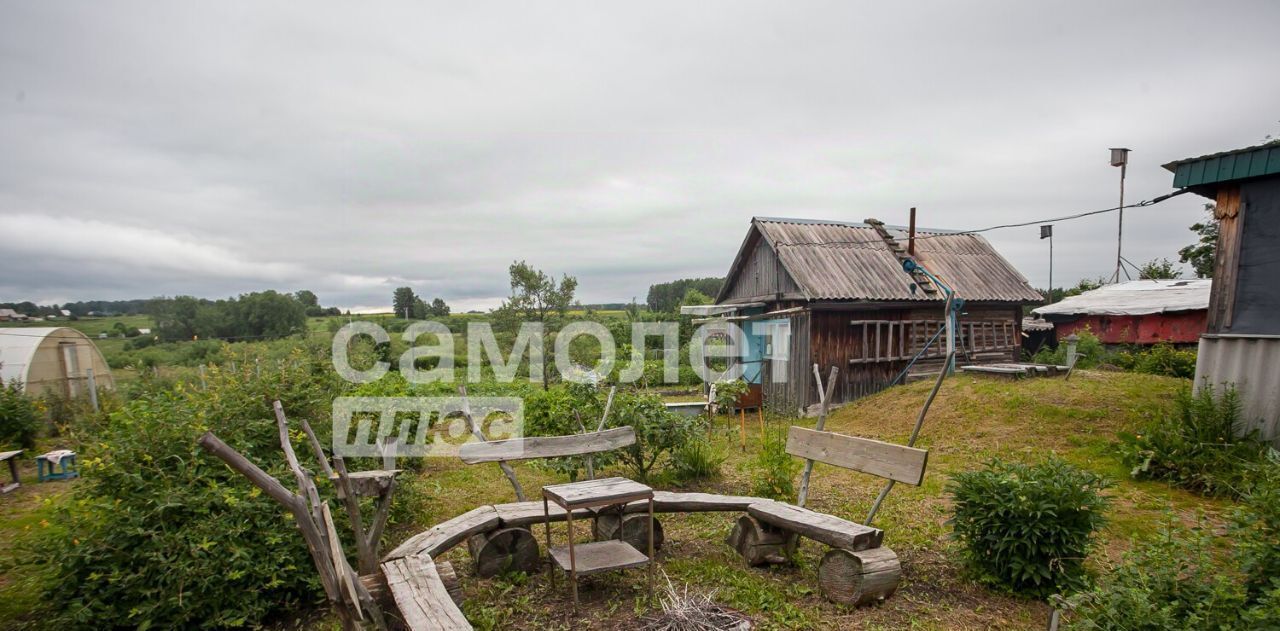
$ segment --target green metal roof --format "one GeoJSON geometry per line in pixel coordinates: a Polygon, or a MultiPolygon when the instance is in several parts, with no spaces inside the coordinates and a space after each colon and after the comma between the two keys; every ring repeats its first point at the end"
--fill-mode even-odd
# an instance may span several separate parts
{"type": "Polygon", "coordinates": [[[1203,185],[1268,175],[1280,174],[1280,139],[1256,146],[1174,161],[1163,166],[1174,173],[1173,187],[1180,188],[1203,185]]]}

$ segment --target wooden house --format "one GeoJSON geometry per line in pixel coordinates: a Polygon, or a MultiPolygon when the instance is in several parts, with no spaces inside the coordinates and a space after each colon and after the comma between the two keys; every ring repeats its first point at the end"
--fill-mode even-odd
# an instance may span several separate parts
{"type": "MultiPolygon", "coordinates": [[[[879,222],[857,223],[781,218],[754,218],[716,301],[722,317],[742,324],[745,331],[744,378],[761,388],[767,405],[790,411],[805,408],[818,401],[811,367],[820,365],[824,380],[831,365],[840,369],[834,402],[849,401],[877,391],[894,382],[943,325],[944,294],[925,278],[904,272],[902,261],[909,257],[950,286],[963,301],[957,344],[959,363],[992,363],[1018,360],[1023,305],[1040,302],[1043,296],[981,236],[948,231],[887,226],[879,222]],[[786,348],[773,348],[776,327],[785,327],[790,333],[786,348]]],[[[941,337],[913,364],[912,373],[940,370],[945,345],[941,337]]]]}

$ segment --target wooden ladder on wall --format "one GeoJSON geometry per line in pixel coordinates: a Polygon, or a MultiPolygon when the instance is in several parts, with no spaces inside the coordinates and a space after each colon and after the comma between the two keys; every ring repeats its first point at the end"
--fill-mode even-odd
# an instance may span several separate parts
{"type": "MultiPolygon", "coordinates": [[[[868,218],[864,222],[873,228],[886,244],[900,263],[911,257],[907,252],[905,247],[885,229],[883,221],[873,218],[868,218]]],[[[921,271],[917,269],[910,272],[916,285],[920,287],[925,293],[931,296],[936,296],[938,291],[930,279],[921,271]]]]}

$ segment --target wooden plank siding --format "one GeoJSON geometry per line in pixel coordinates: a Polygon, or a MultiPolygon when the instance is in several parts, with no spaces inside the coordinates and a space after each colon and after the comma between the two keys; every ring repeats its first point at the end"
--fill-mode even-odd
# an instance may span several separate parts
{"type": "MultiPolygon", "coordinates": [[[[765,362],[762,375],[766,404],[789,414],[818,402],[812,375],[812,364],[817,363],[822,374],[827,375],[833,365],[840,368],[832,403],[853,401],[885,389],[906,367],[914,351],[902,352],[927,342],[927,337],[920,339],[903,338],[899,328],[903,322],[943,321],[941,306],[932,308],[848,309],[814,310],[792,316],[789,359],[786,363],[787,379],[785,383],[773,383],[771,362],[765,362]],[[863,327],[851,324],[855,319],[898,323],[890,340],[887,324],[881,327],[878,346],[873,328],[868,328],[864,339],[863,327]],[[876,355],[878,350],[882,357],[894,352],[900,360],[851,363],[851,359],[876,355]]],[[[960,319],[959,338],[964,347],[977,350],[970,358],[976,363],[1009,362],[1019,359],[1021,332],[1019,307],[1001,306],[968,306],[960,319]]],[[[941,365],[941,355],[931,354],[917,362],[912,372],[936,371],[941,365]]],[[[766,306],[769,310],[785,308],[785,302],[766,306]]],[[[925,327],[920,326],[916,337],[923,334],[925,327]]],[[[946,344],[941,338],[936,344],[946,344]]]]}
{"type": "Polygon", "coordinates": [[[738,302],[768,300],[776,300],[780,298],[802,298],[801,289],[780,262],[775,252],[757,231],[752,243],[747,244],[747,249],[740,273],[731,280],[732,284],[720,298],[720,302],[738,302]]]}

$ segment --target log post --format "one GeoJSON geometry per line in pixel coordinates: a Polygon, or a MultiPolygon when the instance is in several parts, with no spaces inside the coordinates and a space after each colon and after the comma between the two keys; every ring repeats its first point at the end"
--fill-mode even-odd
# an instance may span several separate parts
{"type": "Polygon", "coordinates": [[[526,528],[514,527],[474,535],[467,540],[467,546],[475,565],[475,576],[486,578],[515,571],[521,571],[531,575],[540,567],[541,561],[538,543],[530,531],[526,528]]]}
{"type": "MultiPolygon", "coordinates": [[[[621,515],[621,540],[626,542],[642,552],[648,549],[649,535],[649,517],[647,513],[621,515]]],[[[615,512],[602,512],[597,514],[593,524],[593,536],[596,541],[602,541],[619,539],[619,514],[615,512]]],[[[653,522],[654,528],[654,547],[660,549],[665,540],[664,530],[660,520],[655,518],[653,522]]]]}
{"type": "Polygon", "coordinates": [[[758,566],[768,564],[785,564],[790,562],[792,539],[791,533],[761,522],[748,515],[739,516],[726,542],[740,554],[749,566],[758,566]]]}
{"type": "Polygon", "coordinates": [[[879,602],[892,595],[898,586],[901,576],[901,566],[896,554],[890,548],[880,547],[857,552],[839,548],[833,548],[825,554],[819,565],[819,582],[822,593],[827,599],[837,603],[858,606],[879,602]]]}

